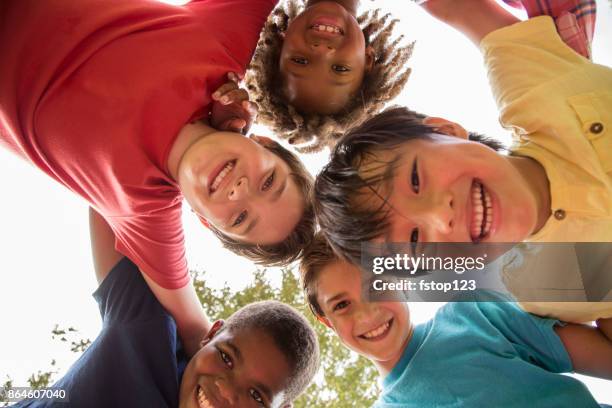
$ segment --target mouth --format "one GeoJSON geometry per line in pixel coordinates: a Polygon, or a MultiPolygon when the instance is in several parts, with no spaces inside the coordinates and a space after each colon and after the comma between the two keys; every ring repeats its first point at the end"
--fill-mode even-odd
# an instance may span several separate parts
{"type": "Polygon", "coordinates": [[[344,35],[344,29],[341,27],[340,22],[337,18],[329,17],[319,17],[315,19],[309,28],[319,34],[334,36],[339,36],[344,35]]]}
{"type": "Polygon", "coordinates": [[[231,172],[234,168],[236,164],[236,160],[231,160],[226,162],[220,166],[212,172],[209,178],[209,194],[212,194],[218,190],[221,186],[223,182],[231,172]]]}
{"type": "Polygon", "coordinates": [[[387,321],[373,329],[366,332],[358,336],[359,338],[370,341],[377,341],[381,340],[387,336],[392,326],[393,318],[392,318],[387,321]]]}
{"type": "Polygon", "coordinates": [[[310,27],[311,30],[313,30],[318,33],[325,34],[340,35],[344,35],[344,31],[339,27],[334,25],[320,24],[315,24],[310,27]]]}
{"type": "Polygon", "coordinates": [[[197,399],[198,407],[201,408],[214,408],[214,407],[213,403],[209,400],[204,391],[200,386],[197,386],[196,399],[197,399]]]}
{"type": "Polygon", "coordinates": [[[470,237],[473,243],[477,243],[488,237],[490,233],[493,219],[493,208],[491,195],[484,185],[480,181],[474,180],[471,187],[472,211],[470,225],[470,237]]]}

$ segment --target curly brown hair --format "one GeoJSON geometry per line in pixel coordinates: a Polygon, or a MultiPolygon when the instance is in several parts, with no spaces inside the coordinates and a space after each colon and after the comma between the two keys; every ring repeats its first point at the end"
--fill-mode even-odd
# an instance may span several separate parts
{"type": "Polygon", "coordinates": [[[208,227],[218,239],[222,242],[223,246],[236,254],[247,258],[260,265],[267,266],[284,266],[300,258],[304,250],[311,242],[315,233],[315,221],[313,205],[313,177],[296,155],[274,141],[270,141],[263,146],[281,158],[289,166],[291,178],[296,184],[303,198],[303,214],[293,231],[281,243],[266,245],[261,245],[242,242],[228,236],[211,224],[208,227]]]}
{"type": "Polygon", "coordinates": [[[339,136],[349,128],[381,110],[384,105],[399,94],[406,82],[411,70],[405,66],[413,50],[414,43],[404,44],[401,36],[393,38],[393,30],[399,20],[391,18],[390,14],[382,14],[380,10],[368,11],[360,15],[357,20],[361,27],[367,44],[373,48],[375,55],[374,67],[366,73],[360,91],[350,101],[343,111],[332,115],[324,115],[313,113],[301,113],[288,103],[283,91],[279,62],[282,46],[281,34],[286,30],[290,22],[304,10],[304,1],[288,0],[284,4],[276,8],[266,22],[245,80],[251,96],[259,105],[258,121],[269,127],[280,137],[286,140],[302,153],[312,153],[334,145],[339,136]]]}

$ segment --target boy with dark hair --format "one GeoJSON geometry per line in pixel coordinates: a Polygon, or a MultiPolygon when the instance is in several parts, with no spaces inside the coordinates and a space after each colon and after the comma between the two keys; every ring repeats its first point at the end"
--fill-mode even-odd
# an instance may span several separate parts
{"type": "Polygon", "coordinates": [[[114,250],[114,235],[102,217],[93,213],[90,222],[96,275],[100,285],[93,295],[99,304],[103,324],[102,331],[85,352],[52,388],[66,391],[67,401],[41,400],[21,401],[16,407],[182,407],[290,407],[293,400],[306,388],[317,370],[319,355],[317,338],[306,319],[291,307],[276,301],[257,302],[240,309],[225,321],[218,319],[203,338],[194,357],[190,361],[186,356],[177,335],[175,322],[153,295],[135,264],[114,250]]]}
{"type": "Polygon", "coordinates": [[[309,153],[334,145],[339,135],[350,126],[381,110],[384,105],[400,93],[411,72],[406,63],[411,54],[413,45],[401,45],[401,37],[394,39],[392,33],[397,21],[388,14],[381,15],[380,10],[357,15],[358,0],[319,1],[287,0],[285,4],[277,7],[267,21],[247,75],[247,81],[251,95],[261,108],[259,120],[302,152],[309,153]]]}
{"type": "Polygon", "coordinates": [[[523,311],[506,297],[494,292],[475,292],[456,302],[450,302],[439,309],[432,320],[415,326],[411,323],[408,303],[385,301],[367,303],[363,300],[361,272],[358,267],[337,257],[320,234],[301,260],[301,277],[306,299],[317,319],[334,331],[345,346],[373,362],[382,377],[382,393],[374,407],[381,408],[457,406],[474,407],[480,406],[599,407],[583,383],[573,378],[559,374],[574,371],[612,380],[612,325],[597,328],[533,316],[523,311]]]}
{"type": "MultiPolygon", "coordinates": [[[[574,242],[579,241],[610,242],[612,227],[612,139],[606,129],[612,118],[612,70],[583,58],[561,41],[550,18],[543,16],[520,23],[492,0],[466,0],[460,1],[430,0],[423,5],[431,13],[466,33],[483,50],[492,88],[500,109],[502,125],[514,131],[515,139],[508,155],[501,155],[483,144],[468,140],[471,135],[459,124],[440,118],[426,118],[420,125],[400,109],[391,110],[352,130],[335,149],[330,163],[318,176],[315,187],[316,211],[322,230],[342,257],[356,260],[360,241],[421,242],[574,242]],[[352,232],[347,229],[348,222],[357,226],[352,232]],[[377,146],[373,140],[389,140],[377,146]]],[[[568,321],[581,322],[612,317],[612,304],[604,302],[568,303],[563,304],[525,303],[526,310],[568,321]]],[[[610,300],[612,288],[608,288],[601,300],[610,300]]]]}

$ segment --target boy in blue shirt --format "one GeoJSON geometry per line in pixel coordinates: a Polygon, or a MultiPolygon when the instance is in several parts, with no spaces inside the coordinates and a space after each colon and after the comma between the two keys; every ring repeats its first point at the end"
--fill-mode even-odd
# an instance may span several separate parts
{"type": "Polygon", "coordinates": [[[292,402],[307,386],[317,370],[319,353],[316,335],[304,317],[288,306],[279,302],[269,301],[253,303],[241,309],[224,321],[217,320],[201,343],[201,348],[189,362],[177,335],[176,324],[152,293],[135,264],[115,251],[113,233],[102,217],[92,212],[90,223],[96,276],[101,285],[93,295],[99,305],[103,323],[101,332],[92,344],[52,388],[66,391],[67,402],[48,399],[28,400],[17,403],[14,407],[148,407],[206,408],[211,407],[290,407],[292,402]]]}
{"type": "Polygon", "coordinates": [[[361,275],[358,267],[337,258],[323,238],[318,236],[302,261],[301,270],[304,291],[312,311],[321,322],[336,332],[344,345],[373,362],[382,377],[383,391],[375,406],[379,408],[388,407],[459,406],[477,407],[482,406],[599,407],[584,385],[574,378],[558,374],[572,371],[612,379],[612,331],[583,325],[562,323],[557,320],[541,318],[526,313],[507,298],[492,292],[470,294],[461,302],[451,302],[442,307],[432,320],[420,325],[412,326],[408,304],[400,302],[363,302],[361,288],[361,275]]]}

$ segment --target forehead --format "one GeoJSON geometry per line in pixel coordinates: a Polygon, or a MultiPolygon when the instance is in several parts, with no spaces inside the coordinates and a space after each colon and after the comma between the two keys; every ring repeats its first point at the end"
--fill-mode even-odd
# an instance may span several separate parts
{"type": "Polygon", "coordinates": [[[234,330],[225,330],[215,338],[215,344],[224,344],[241,356],[236,360],[235,375],[242,377],[240,381],[245,381],[255,384],[259,384],[270,390],[272,401],[282,400],[292,371],[286,357],[269,334],[260,329],[249,328],[234,330]]]}
{"type": "Polygon", "coordinates": [[[323,267],[319,272],[316,284],[317,298],[323,308],[325,303],[340,293],[347,293],[359,295],[361,288],[361,270],[356,266],[344,261],[335,261],[323,267]]]}

